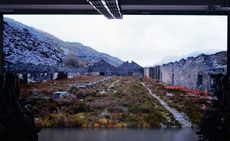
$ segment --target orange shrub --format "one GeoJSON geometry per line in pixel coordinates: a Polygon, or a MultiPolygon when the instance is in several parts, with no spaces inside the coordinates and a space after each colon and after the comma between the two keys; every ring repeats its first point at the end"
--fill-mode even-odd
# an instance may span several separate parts
{"type": "Polygon", "coordinates": [[[190,89],[186,87],[182,86],[165,86],[165,89],[171,91],[175,91],[185,93],[192,93],[197,95],[201,95],[208,96],[208,92],[205,92],[198,89],[190,89]]]}

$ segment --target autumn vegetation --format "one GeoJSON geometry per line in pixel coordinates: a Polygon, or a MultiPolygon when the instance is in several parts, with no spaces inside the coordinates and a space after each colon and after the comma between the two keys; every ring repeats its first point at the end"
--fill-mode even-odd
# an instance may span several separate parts
{"type": "MultiPolygon", "coordinates": [[[[169,127],[180,127],[180,125],[168,111],[154,98],[149,94],[146,88],[141,85],[141,81],[139,78],[130,76],[128,77],[113,77],[92,87],[84,88],[78,88],[79,85],[103,79],[103,76],[79,76],[71,79],[61,80],[54,80],[41,83],[29,84],[20,85],[21,91],[20,96],[24,98],[33,105],[33,109],[36,119],[36,125],[42,127],[65,127],[88,128],[146,128],[169,127]],[[63,91],[67,92],[71,95],[69,96],[58,98],[53,98],[53,93],[57,91],[63,91]]],[[[208,101],[205,94],[192,94],[192,92],[183,89],[175,88],[158,83],[150,79],[145,78],[144,81],[152,90],[152,91],[158,95],[172,107],[187,114],[194,124],[199,124],[201,120],[205,106],[208,101]],[[174,93],[174,96],[167,96],[167,93],[174,93]]]]}
{"type": "Polygon", "coordinates": [[[155,80],[149,79],[150,78],[145,78],[144,80],[155,94],[157,95],[170,105],[169,106],[174,108],[179,111],[185,113],[190,119],[194,126],[195,126],[199,125],[202,120],[206,107],[211,103],[211,98],[208,94],[207,92],[202,91],[195,89],[191,89],[181,86],[169,86],[165,84],[163,84],[155,80]]]}

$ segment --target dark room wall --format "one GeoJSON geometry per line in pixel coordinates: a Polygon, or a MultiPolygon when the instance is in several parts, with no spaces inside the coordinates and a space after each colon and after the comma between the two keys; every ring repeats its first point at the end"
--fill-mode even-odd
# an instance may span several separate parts
{"type": "Polygon", "coordinates": [[[3,30],[3,21],[2,23],[3,19],[3,15],[1,13],[0,15],[0,32],[1,30],[0,37],[0,74],[2,74],[2,70],[3,66],[2,68],[3,64],[3,32],[2,34],[3,30]]]}

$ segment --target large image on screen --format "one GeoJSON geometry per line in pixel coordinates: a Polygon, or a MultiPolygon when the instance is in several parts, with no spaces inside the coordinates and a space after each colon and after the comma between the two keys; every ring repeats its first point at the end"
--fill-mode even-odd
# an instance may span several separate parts
{"type": "MultiPolygon", "coordinates": [[[[121,20],[110,20],[98,15],[10,15],[4,15],[3,45],[4,61],[4,72],[14,72],[20,77],[20,97],[31,103],[35,116],[35,125],[42,128],[49,127],[76,127],[81,129],[102,128],[116,128],[120,129],[127,128],[144,129],[142,128],[167,129],[182,127],[189,129],[196,127],[200,124],[205,110],[211,100],[216,97],[214,90],[216,85],[213,79],[215,75],[224,75],[227,71],[227,16],[180,16],[146,15],[127,15],[121,20]]],[[[164,138],[170,139],[174,132],[164,138]]],[[[85,134],[87,130],[78,130],[84,132],[85,134]]],[[[164,132],[159,132],[163,137],[164,132]]],[[[48,137],[44,132],[44,138],[48,137]]],[[[196,137],[190,137],[191,141],[196,137]]],[[[55,130],[56,134],[60,132],[55,130]]]]}

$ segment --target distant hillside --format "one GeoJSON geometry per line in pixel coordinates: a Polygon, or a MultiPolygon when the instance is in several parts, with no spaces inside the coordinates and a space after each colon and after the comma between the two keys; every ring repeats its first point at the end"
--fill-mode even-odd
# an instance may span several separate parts
{"type": "Polygon", "coordinates": [[[108,62],[112,65],[117,67],[123,63],[122,61],[115,57],[113,57],[105,53],[100,53],[97,51],[80,43],[67,42],[66,41],[61,49],[65,52],[66,55],[71,54],[75,55],[83,61],[88,62],[94,63],[100,61],[100,60],[104,60],[108,62]]]}
{"type": "Polygon", "coordinates": [[[84,46],[80,43],[65,42],[48,33],[28,26],[9,18],[4,18],[4,42],[3,40],[4,48],[4,54],[7,67],[8,65],[8,70],[27,71],[49,71],[48,68],[56,70],[59,69],[65,69],[64,65],[65,59],[75,56],[75,62],[79,63],[94,63],[99,61],[103,59],[115,66],[118,66],[123,63],[122,61],[105,53],[101,53],[89,47],[84,46]]]}

